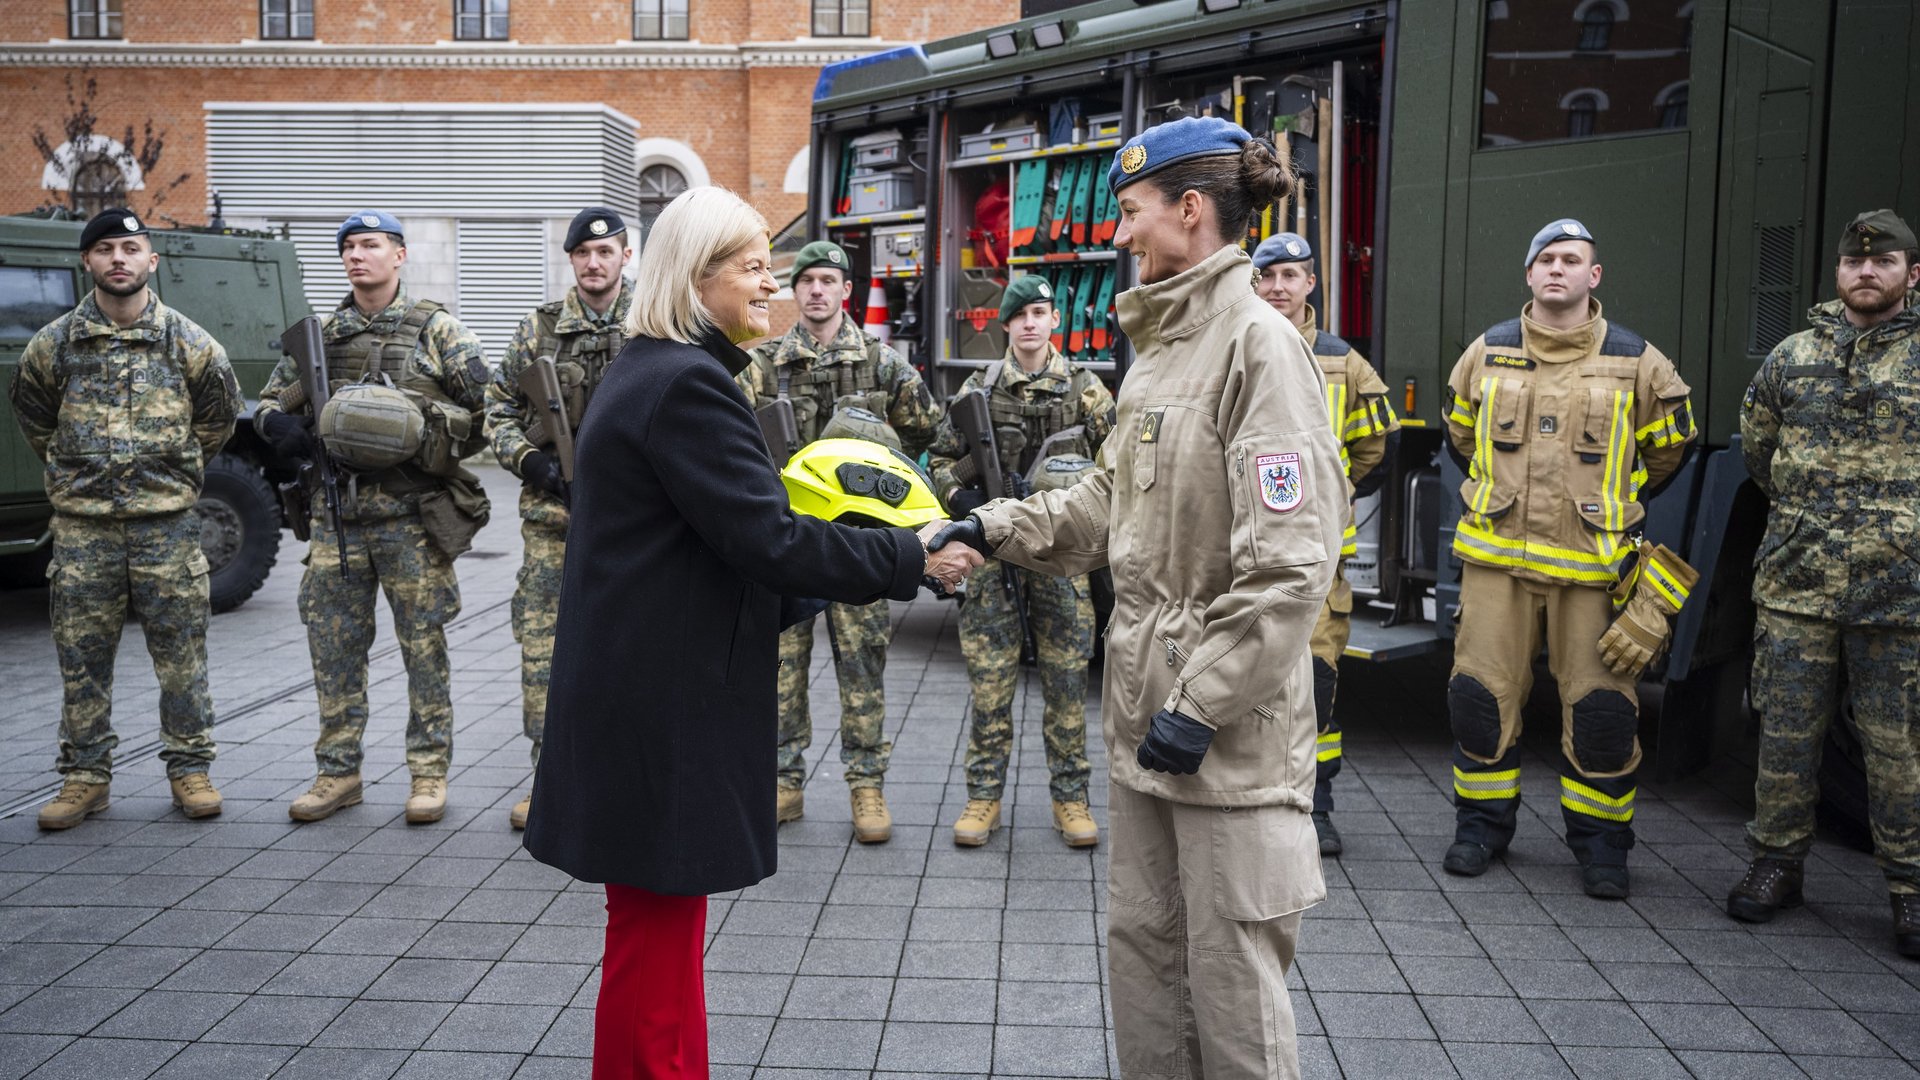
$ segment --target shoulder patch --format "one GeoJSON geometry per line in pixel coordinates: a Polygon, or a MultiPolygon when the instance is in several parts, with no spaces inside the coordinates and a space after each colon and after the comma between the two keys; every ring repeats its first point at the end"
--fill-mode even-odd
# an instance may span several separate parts
{"type": "Polygon", "coordinates": [[[536,310],[544,314],[557,317],[564,312],[565,300],[561,299],[548,302],[539,306],[536,310]]]}
{"type": "Polygon", "coordinates": [[[1631,329],[1610,322],[1607,333],[1599,349],[1601,355],[1632,357],[1638,357],[1644,354],[1648,346],[1647,341],[1631,329]]]}
{"type": "Polygon", "coordinates": [[[1263,506],[1276,513],[1288,513],[1300,506],[1304,496],[1302,472],[1299,453],[1256,455],[1256,481],[1263,506]]]}
{"type": "Polygon", "coordinates": [[[1322,330],[1317,335],[1312,348],[1313,353],[1320,356],[1335,357],[1343,357],[1352,350],[1352,346],[1342,338],[1322,330]]]}
{"type": "Polygon", "coordinates": [[[1495,325],[1487,330],[1482,337],[1487,346],[1518,348],[1523,344],[1521,319],[1516,318],[1495,325]]]}

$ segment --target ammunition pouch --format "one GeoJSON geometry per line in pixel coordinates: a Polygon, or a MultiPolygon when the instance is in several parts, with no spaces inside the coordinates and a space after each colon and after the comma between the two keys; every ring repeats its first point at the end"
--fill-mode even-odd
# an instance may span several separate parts
{"type": "Polygon", "coordinates": [[[449,401],[432,399],[424,395],[416,395],[418,403],[418,411],[424,418],[424,428],[420,448],[413,461],[422,472],[438,477],[448,477],[457,473],[460,461],[483,448],[485,443],[483,428],[473,412],[449,401]]]}
{"type": "Polygon", "coordinates": [[[452,473],[442,478],[440,483],[421,491],[418,497],[418,508],[423,527],[434,544],[451,560],[471,549],[473,539],[490,518],[490,504],[475,475],[456,465],[452,473]]]}
{"type": "Polygon", "coordinates": [[[426,424],[424,416],[407,394],[378,377],[340,387],[333,393],[317,419],[316,432],[335,461],[353,470],[368,471],[388,468],[414,459],[421,452],[426,424]]]}
{"type": "Polygon", "coordinates": [[[858,405],[840,405],[820,430],[819,439],[852,438],[877,443],[899,452],[902,448],[898,435],[880,415],[858,405]]]}

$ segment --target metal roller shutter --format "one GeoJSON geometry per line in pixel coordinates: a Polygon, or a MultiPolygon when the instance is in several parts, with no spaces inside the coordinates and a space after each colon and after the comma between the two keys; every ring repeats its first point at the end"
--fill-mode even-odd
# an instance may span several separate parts
{"type": "Polygon", "coordinates": [[[538,221],[463,221],[458,222],[459,314],[462,323],[480,338],[490,362],[497,363],[521,320],[532,308],[545,301],[545,225],[538,221]]]}

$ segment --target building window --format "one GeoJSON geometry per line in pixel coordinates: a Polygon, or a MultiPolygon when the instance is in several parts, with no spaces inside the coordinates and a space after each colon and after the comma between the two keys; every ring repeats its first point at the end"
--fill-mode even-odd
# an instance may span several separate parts
{"type": "Polygon", "coordinates": [[[1595,122],[1599,108],[1599,100],[1593,94],[1582,94],[1574,97],[1566,105],[1568,120],[1567,134],[1569,138],[1581,138],[1593,136],[1595,130],[1595,122]]]}
{"type": "Polygon", "coordinates": [[[509,0],[455,0],[455,37],[459,40],[505,40],[509,38],[509,0]]]}
{"type": "Polygon", "coordinates": [[[311,39],[313,35],[313,0],[261,0],[261,39],[311,39]]]}
{"type": "Polygon", "coordinates": [[[74,172],[70,183],[75,211],[89,218],[107,208],[125,204],[128,187],[126,175],[119,163],[105,155],[91,155],[80,162],[74,172]]]}
{"type": "Polygon", "coordinates": [[[812,32],[815,37],[870,36],[870,0],[812,0],[812,32]]]}
{"type": "Polygon", "coordinates": [[[1668,92],[1660,102],[1661,108],[1660,127],[1665,128],[1685,128],[1688,123],[1688,85],[1682,84],[1676,88],[1668,92]]]}
{"type": "Polygon", "coordinates": [[[1580,35],[1577,47],[1578,51],[1603,51],[1609,48],[1611,33],[1615,20],[1615,13],[1611,7],[1602,3],[1595,3],[1582,18],[1580,35]]]}
{"type": "Polygon", "coordinates": [[[653,224],[670,202],[688,190],[687,180],[679,170],[669,165],[655,164],[642,168],[639,178],[639,229],[643,239],[650,231],[653,224]]]}
{"type": "Polygon", "coordinates": [[[689,36],[688,0],[635,0],[633,37],[637,40],[687,40],[689,36]]]}
{"type": "Polygon", "coordinates": [[[121,0],[69,0],[69,37],[75,39],[116,39],[122,37],[122,21],[121,0]]]}

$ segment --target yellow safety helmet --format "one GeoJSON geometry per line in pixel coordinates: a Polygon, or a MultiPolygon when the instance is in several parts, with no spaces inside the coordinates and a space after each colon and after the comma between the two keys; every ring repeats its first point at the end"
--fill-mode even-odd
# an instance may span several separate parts
{"type": "Polygon", "coordinates": [[[794,512],[844,524],[914,528],[947,515],[924,472],[900,451],[864,439],[840,438],[816,440],[793,455],[781,473],[794,512]]]}

